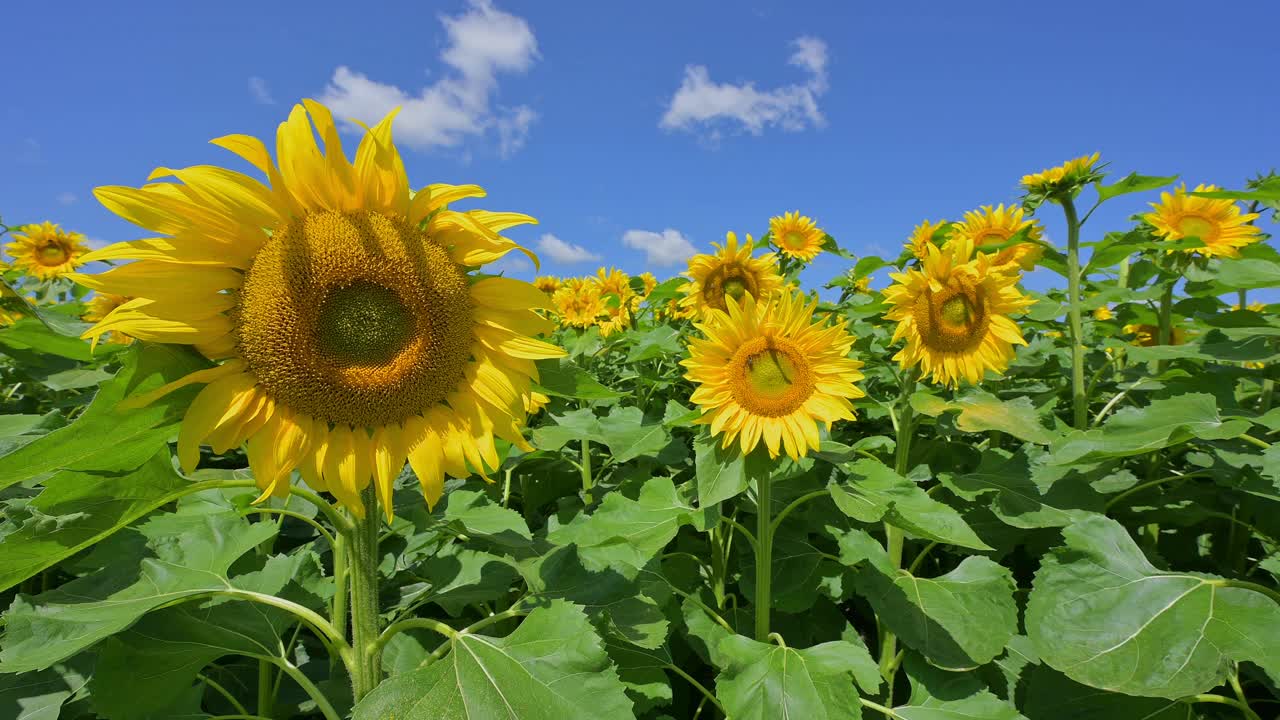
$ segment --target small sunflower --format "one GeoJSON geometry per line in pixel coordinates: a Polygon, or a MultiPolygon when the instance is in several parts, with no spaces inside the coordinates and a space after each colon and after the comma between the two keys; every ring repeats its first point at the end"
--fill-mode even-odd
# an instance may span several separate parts
{"type": "MultiPolygon", "coordinates": [[[[1161,194],[1161,203],[1151,203],[1154,211],[1143,216],[1144,220],[1154,228],[1156,235],[1167,240],[1178,240],[1194,236],[1204,242],[1205,247],[1186,249],[1187,253],[1200,253],[1206,256],[1238,257],[1240,248],[1261,240],[1261,229],[1249,223],[1259,216],[1255,213],[1242,214],[1236,201],[1225,199],[1213,199],[1187,195],[1184,184],[1173,193],[1165,192],[1161,194]]],[[[1193,192],[1211,192],[1218,189],[1212,185],[1197,185],[1193,192]]]]}
{"type": "Polygon", "coordinates": [[[604,309],[598,285],[583,278],[567,278],[551,298],[554,311],[559,316],[562,327],[587,328],[596,324],[598,316],[603,315],[604,309]]]}
{"type": "Polygon", "coordinates": [[[1092,315],[1095,320],[1100,321],[1106,321],[1111,320],[1115,317],[1113,311],[1108,306],[1104,305],[1093,310],[1092,315]]]}
{"type": "Polygon", "coordinates": [[[597,272],[595,280],[599,287],[602,295],[612,294],[624,299],[629,299],[634,294],[630,285],[630,276],[621,270],[611,267],[607,269],[601,267],[597,272]]]}
{"type": "Polygon", "coordinates": [[[997,266],[1008,266],[1015,264],[1023,270],[1032,270],[1042,254],[1044,249],[1036,242],[1042,237],[1042,229],[1037,221],[1024,218],[1024,209],[1013,206],[1006,207],[1002,204],[995,207],[986,205],[975,211],[965,212],[964,221],[953,226],[952,237],[966,238],[981,253],[983,246],[998,245],[1008,241],[1019,232],[1026,229],[1026,241],[998,250],[993,264],[997,266]]]}
{"type": "Polygon", "coordinates": [[[1048,168],[1036,173],[1024,175],[1021,181],[1022,187],[1030,193],[1039,195],[1048,196],[1075,189],[1100,176],[1095,173],[1094,166],[1100,158],[1100,153],[1095,153],[1070,160],[1058,167],[1048,168]]]}
{"type": "Polygon", "coordinates": [[[726,298],[740,299],[749,294],[758,300],[765,300],[782,287],[783,281],[777,269],[776,255],[768,254],[758,258],[752,258],[753,238],[747,234],[745,244],[739,245],[735,233],[728,232],[724,246],[714,243],[717,253],[695,255],[689,261],[689,270],[684,274],[692,280],[681,287],[686,296],[680,301],[682,306],[695,312],[696,316],[703,316],[713,310],[727,311],[726,298]]]}
{"type": "Polygon", "coordinates": [[[817,227],[812,219],[795,211],[770,219],[770,233],[774,243],[782,254],[808,263],[821,252],[826,233],[817,227]]]}
{"type": "Polygon", "coordinates": [[[549,295],[554,294],[561,286],[561,280],[553,276],[540,276],[534,279],[534,286],[541,291],[549,295]]]}
{"type": "MultiPolygon", "coordinates": [[[[1267,305],[1265,303],[1258,301],[1247,304],[1245,309],[1257,313],[1265,313],[1267,305]]],[[[1231,309],[1234,311],[1238,311],[1242,309],[1240,303],[1234,303],[1231,309]]]]}
{"type": "Polygon", "coordinates": [[[928,257],[928,246],[933,245],[941,246],[950,231],[950,223],[944,219],[936,222],[925,220],[915,227],[904,246],[918,259],[923,260],[928,257]]]}
{"type": "Polygon", "coordinates": [[[703,411],[699,422],[710,425],[711,434],[721,436],[722,448],[737,442],[744,453],[750,453],[762,440],[771,457],[778,457],[780,448],[795,460],[820,446],[818,423],[830,424],[855,417],[850,400],[866,395],[854,384],[862,379],[861,362],[847,357],[854,341],[842,321],[829,326],[825,318],[815,319],[816,300],[807,303],[804,295],[785,293],[758,302],[748,294],[740,303],[731,297],[727,313],[715,309],[696,326],[706,337],[692,339],[688,347],[689,357],[680,363],[687,368],[686,377],[697,385],[690,399],[703,411]]]}
{"type": "Polygon", "coordinates": [[[10,311],[0,307],[0,328],[10,326],[16,323],[23,316],[19,313],[10,311]]]}
{"type": "MultiPolygon", "coordinates": [[[[1144,347],[1153,347],[1159,345],[1159,326],[1149,324],[1130,324],[1123,327],[1123,333],[1134,335],[1134,344],[1144,347]]],[[[1171,327],[1169,345],[1182,345],[1188,340],[1188,333],[1181,328],[1171,327]]]]}
{"type": "Polygon", "coordinates": [[[83,257],[89,249],[85,244],[85,238],[81,233],[63,231],[59,225],[47,221],[41,224],[25,226],[21,232],[13,232],[13,241],[5,247],[13,260],[13,267],[24,270],[38,279],[45,280],[56,278],[68,273],[84,262],[83,257]]]}
{"type": "Polygon", "coordinates": [[[142,404],[188,384],[205,384],[184,416],[178,435],[178,458],[188,472],[196,466],[202,443],[220,453],[243,444],[262,498],[285,495],[295,467],[309,486],[331,494],[358,516],[368,511],[361,495],[371,484],[386,515],[392,516],[392,484],[408,460],[430,506],[442,496],[445,475],[463,478],[497,469],[496,437],[530,450],[521,433],[538,359],[560,357],[565,351],[533,338],[554,328],[533,310],[549,306],[548,298],[529,283],[502,277],[479,277],[472,271],[522,248],[498,233],[534,219],[516,213],[450,210],[450,202],[485,195],[477,185],[430,185],[413,193],[392,136],[393,113],[364,133],[352,163],[347,158],[328,108],[305,99],[278,128],[276,163],[261,140],[240,134],[213,140],[265,173],[269,183],[213,165],[155,171],[151,177],[176,179],[137,187],[99,187],[94,195],[113,212],[163,236],[113,245],[85,256],[82,260],[135,260],[98,275],[76,275],[75,280],[95,290],[133,297],[84,334],[93,339],[113,330],[146,341],[192,345],[216,364],[132,401],[142,404]]]}
{"type": "Polygon", "coordinates": [[[673,320],[683,320],[695,318],[696,313],[696,309],[682,305],[680,300],[674,298],[667,301],[662,310],[662,315],[666,318],[673,320]]]}
{"type": "MultiPolygon", "coordinates": [[[[105,292],[97,292],[88,302],[86,310],[81,319],[86,322],[96,323],[102,321],[113,311],[130,300],[132,298],[105,292]]],[[[133,338],[118,331],[111,331],[102,336],[109,342],[125,345],[133,343],[133,338]]]]}
{"type": "Polygon", "coordinates": [[[651,272],[645,271],[638,276],[641,280],[643,284],[643,296],[646,297],[653,292],[659,282],[651,272]]]}
{"type": "Polygon", "coordinates": [[[899,321],[892,341],[906,338],[906,346],[894,357],[904,369],[919,365],[923,373],[937,383],[957,387],[962,380],[975,384],[981,381],[987,371],[1003,372],[1013,355],[1013,344],[1026,344],[1018,325],[1008,316],[1029,307],[1034,301],[1016,288],[1020,275],[995,267],[992,254],[975,254],[968,239],[953,237],[942,250],[932,245],[921,268],[890,274],[895,283],[884,291],[885,300],[893,306],[886,314],[887,319],[899,321]]]}

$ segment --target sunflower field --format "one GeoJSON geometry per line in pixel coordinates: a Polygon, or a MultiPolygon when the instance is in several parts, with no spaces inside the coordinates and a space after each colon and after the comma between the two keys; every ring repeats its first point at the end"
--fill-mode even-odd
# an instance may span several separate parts
{"type": "Polygon", "coordinates": [[[387,116],[345,151],[329,110],[310,100],[294,107],[271,146],[245,134],[215,138],[232,167],[159,168],[139,187],[97,187],[101,205],[142,228],[136,237],[97,248],[52,221],[1,227],[5,254],[0,350],[0,720],[433,720],[695,719],[1176,720],[1280,717],[1280,303],[1280,256],[1268,241],[1280,207],[1280,179],[1272,174],[1218,186],[1115,170],[1095,153],[1020,178],[1021,196],[998,198],[956,220],[922,220],[895,257],[854,256],[800,211],[749,219],[670,279],[605,267],[588,276],[520,281],[485,269],[511,252],[533,255],[502,234],[534,217],[485,207],[480,186],[419,183],[407,176],[387,116]],[[846,271],[817,288],[799,281],[820,254],[839,257],[846,271]],[[1107,202],[1133,213],[1126,227],[1097,227],[1092,213],[1107,202]],[[1050,242],[1041,223],[1063,218],[1067,237],[1050,242]],[[1055,289],[1032,291],[1024,280],[1033,270],[1055,289]]]}

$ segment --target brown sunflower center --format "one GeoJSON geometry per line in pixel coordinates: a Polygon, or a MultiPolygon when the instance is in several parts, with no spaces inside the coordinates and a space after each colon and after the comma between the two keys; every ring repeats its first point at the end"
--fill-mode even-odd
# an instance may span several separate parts
{"type": "Polygon", "coordinates": [[[461,381],[473,339],[472,303],[466,276],[443,248],[404,221],[376,213],[315,211],[277,229],[258,252],[245,278],[236,315],[239,351],[263,389],[279,403],[317,418],[372,427],[398,422],[440,403],[461,381]]]}
{"type": "Polygon", "coordinates": [[[976,237],[974,242],[975,246],[982,246],[998,244],[1006,242],[1011,235],[1009,232],[1000,230],[986,230],[976,237]]]}
{"type": "Polygon", "coordinates": [[[796,231],[791,231],[784,234],[783,239],[784,245],[790,249],[796,250],[804,248],[807,243],[807,239],[805,235],[796,231]]]}
{"type": "Polygon", "coordinates": [[[1194,237],[1208,243],[1216,237],[1217,225],[1211,221],[1197,215],[1184,215],[1177,222],[1176,226],[1181,236],[1190,238],[1194,237]]]}
{"type": "Polygon", "coordinates": [[[36,259],[39,264],[47,266],[58,266],[64,264],[68,259],[68,252],[62,245],[56,242],[51,242],[40,247],[36,255],[36,259]]]}
{"type": "Polygon", "coordinates": [[[815,380],[811,365],[799,347],[789,339],[765,336],[753,339],[740,347],[730,361],[728,369],[734,400],[745,409],[754,414],[767,417],[785,416],[801,407],[814,391],[815,380]]]}
{"type": "Polygon", "coordinates": [[[703,300],[708,306],[727,311],[726,297],[731,297],[740,302],[746,294],[757,296],[757,288],[755,279],[746,269],[736,264],[729,264],[716,269],[703,282],[703,300]]]}
{"type": "Polygon", "coordinates": [[[954,285],[938,293],[928,288],[916,302],[913,314],[923,344],[930,349],[943,352],[966,352],[978,346],[986,336],[990,323],[984,291],[962,280],[957,280],[954,285]]]}

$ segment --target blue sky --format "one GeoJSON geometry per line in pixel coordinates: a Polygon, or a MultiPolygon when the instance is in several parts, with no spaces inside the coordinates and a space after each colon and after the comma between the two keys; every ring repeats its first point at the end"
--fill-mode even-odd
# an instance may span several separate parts
{"type": "MultiPolygon", "coordinates": [[[[112,216],[90,194],[96,184],[141,184],[152,167],[240,162],[205,141],[235,131],[270,139],[292,103],[303,97],[327,98],[338,116],[375,119],[394,102],[407,103],[396,129],[413,183],[480,183],[490,194],[480,207],[528,212],[542,224],[510,231],[513,238],[540,251],[546,273],[583,274],[603,263],[665,276],[684,270],[682,257],[722,239],[728,230],[761,234],[771,215],[801,209],[854,253],[894,253],[920,219],[955,218],[981,204],[1015,201],[1021,175],[1098,149],[1117,177],[1135,171],[1233,187],[1280,161],[1280,101],[1266,69],[1280,65],[1275,38],[1280,5],[1260,0],[1209,12],[1202,2],[829,2],[536,2],[524,0],[371,3],[177,2],[125,3],[21,3],[6,11],[6,66],[0,90],[0,212],[8,224],[52,219],[102,242],[139,238],[146,232],[112,216]]],[[[1154,196],[1136,195],[1112,202],[1090,220],[1084,240],[1121,227],[1154,196]]],[[[826,257],[806,277],[817,284],[847,267],[847,261],[826,257]]],[[[1052,240],[1065,240],[1057,208],[1045,208],[1043,219],[1052,240]]],[[[514,264],[507,270],[531,278],[533,269],[514,264]]]]}

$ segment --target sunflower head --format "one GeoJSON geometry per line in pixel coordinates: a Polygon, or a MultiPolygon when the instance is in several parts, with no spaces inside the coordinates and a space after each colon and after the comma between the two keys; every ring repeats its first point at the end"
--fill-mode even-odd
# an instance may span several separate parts
{"type": "Polygon", "coordinates": [[[84,262],[83,257],[89,250],[81,233],[63,231],[59,225],[47,221],[40,224],[29,225],[12,234],[13,240],[5,248],[13,259],[13,267],[23,270],[41,280],[53,279],[66,274],[84,262]]]}
{"type": "Polygon", "coordinates": [[[539,276],[534,281],[534,286],[541,291],[549,295],[553,294],[561,287],[561,280],[553,276],[539,276]]]}
{"type": "Polygon", "coordinates": [[[1017,267],[1026,270],[1032,270],[1044,251],[1038,242],[1042,236],[1042,229],[1037,221],[1024,218],[1024,209],[1013,206],[1006,207],[1002,204],[998,206],[983,205],[979,210],[966,212],[964,221],[953,226],[952,235],[966,239],[978,252],[984,252],[983,248],[1008,243],[1015,235],[1025,230],[1025,237],[1028,242],[1021,242],[995,250],[994,266],[1017,267]]]}
{"type": "Polygon", "coordinates": [[[703,411],[699,422],[710,425],[711,434],[721,437],[722,448],[737,443],[746,454],[763,441],[771,457],[778,457],[780,449],[795,460],[820,447],[819,425],[854,418],[851,400],[865,395],[855,384],[862,379],[861,362],[847,357],[854,341],[842,322],[831,324],[815,314],[817,300],[809,301],[801,294],[781,293],[759,302],[749,295],[740,302],[730,298],[727,313],[715,309],[697,327],[704,335],[689,342],[689,357],[681,362],[688,378],[697,386],[690,399],[703,411]]]}
{"type": "Polygon", "coordinates": [[[602,295],[614,295],[624,299],[629,299],[633,294],[630,283],[630,276],[621,270],[611,267],[598,269],[595,279],[602,295]]]}
{"type": "MultiPolygon", "coordinates": [[[[123,296],[105,292],[98,292],[88,301],[85,313],[80,317],[83,321],[96,323],[102,321],[113,311],[131,299],[123,296]]],[[[133,338],[118,331],[107,332],[103,337],[106,341],[126,345],[133,343],[133,338]]]]}
{"type": "MultiPolygon", "coordinates": [[[[1187,194],[1184,184],[1171,193],[1163,192],[1159,203],[1152,203],[1153,211],[1144,215],[1143,219],[1152,226],[1156,235],[1166,240],[1180,240],[1186,238],[1199,238],[1205,247],[1189,248],[1183,252],[1200,254],[1210,257],[1238,257],[1240,248],[1259,241],[1261,237],[1261,230],[1250,222],[1259,217],[1256,213],[1243,213],[1235,200],[1205,198],[1187,194]]],[[[1197,185],[1193,192],[1212,192],[1218,189],[1212,185],[1197,185]]]]}
{"type": "Polygon", "coordinates": [[[162,236],[113,245],[85,256],[81,260],[135,260],[98,275],[76,275],[77,281],[97,291],[135,298],[112,310],[84,335],[93,339],[113,331],[147,341],[192,345],[216,364],[132,401],[142,404],[184,385],[205,383],[185,415],[178,437],[178,456],[185,470],[195,467],[203,443],[220,453],[243,444],[262,497],[287,494],[292,470],[360,515],[366,512],[365,491],[371,486],[389,518],[393,483],[408,460],[430,505],[441,497],[445,475],[463,478],[497,469],[496,437],[529,448],[521,433],[538,359],[563,356],[562,350],[531,337],[554,327],[533,310],[550,307],[547,296],[528,283],[502,277],[479,277],[475,270],[520,248],[499,231],[534,220],[519,214],[450,210],[450,202],[485,194],[476,186],[431,185],[412,192],[390,129],[395,112],[364,133],[353,162],[348,159],[328,109],[306,99],[278,129],[275,161],[258,139],[237,134],[212,141],[253,164],[269,182],[213,166],[157,170],[151,178],[174,178],[142,187],[97,187],[97,199],[116,213],[162,236]]]}
{"type": "Polygon", "coordinates": [[[9,327],[21,319],[22,315],[19,313],[0,308],[0,327],[9,327]]]}
{"type": "MultiPolygon", "coordinates": [[[[1161,344],[1159,338],[1159,327],[1151,324],[1131,324],[1123,326],[1123,332],[1134,336],[1133,343],[1143,347],[1153,347],[1161,344]]],[[[1188,333],[1181,328],[1173,327],[1170,330],[1170,345],[1182,345],[1188,340],[1188,333]]]]}
{"type": "MultiPolygon", "coordinates": [[[[1257,313],[1265,313],[1267,304],[1259,301],[1254,302],[1250,303],[1244,308],[1250,311],[1257,313]]],[[[1231,309],[1234,311],[1238,311],[1242,309],[1240,303],[1233,304],[1231,309]]]]}
{"type": "Polygon", "coordinates": [[[1114,313],[1108,306],[1103,305],[1093,310],[1092,315],[1095,320],[1100,321],[1108,321],[1114,319],[1114,313]]]}
{"type": "Polygon", "coordinates": [[[598,284],[582,278],[567,278],[552,296],[552,305],[563,327],[586,328],[595,325],[598,317],[604,313],[604,306],[598,284]]]}
{"type": "Polygon", "coordinates": [[[646,271],[641,273],[638,277],[640,278],[643,284],[643,296],[646,297],[653,292],[658,283],[657,278],[650,272],[646,271]]]}
{"type": "Polygon", "coordinates": [[[1074,196],[1085,184],[1101,179],[1102,175],[1095,166],[1100,158],[1100,154],[1096,152],[1091,155],[1082,156],[1068,161],[1062,165],[1023,176],[1020,183],[1027,195],[1025,205],[1034,208],[1047,199],[1055,199],[1065,196],[1074,196]]]}
{"type": "Polygon", "coordinates": [[[925,220],[915,227],[904,246],[913,256],[922,261],[928,257],[928,249],[930,245],[942,246],[951,230],[952,225],[946,220],[940,220],[936,222],[925,220]]]}
{"type": "Polygon", "coordinates": [[[824,231],[818,228],[813,220],[794,211],[770,219],[770,233],[773,243],[782,255],[806,262],[812,261],[822,250],[826,235],[824,231]]]}
{"type": "Polygon", "coordinates": [[[701,318],[712,310],[727,311],[727,299],[741,300],[746,294],[764,301],[783,286],[783,280],[777,269],[776,255],[768,254],[758,258],[752,256],[753,238],[747,234],[745,244],[739,245],[735,232],[728,232],[724,246],[713,243],[717,251],[713,254],[698,254],[689,259],[689,270],[684,274],[692,280],[681,288],[686,295],[680,303],[701,318]]]}
{"type": "Polygon", "coordinates": [[[906,339],[906,345],[895,357],[904,369],[919,365],[922,372],[934,382],[953,387],[964,381],[977,384],[988,371],[1003,372],[1013,355],[1013,344],[1026,344],[1018,325],[1008,316],[1020,312],[1033,303],[1033,299],[1021,293],[1016,286],[1021,274],[995,266],[993,254],[975,254],[967,238],[953,237],[944,248],[930,247],[922,267],[889,274],[894,283],[884,291],[886,302],[892,306],[885,317],[898,322],[893,341],[906,339]]]}

